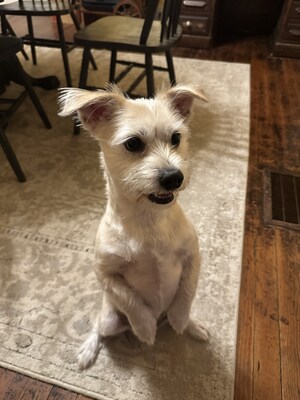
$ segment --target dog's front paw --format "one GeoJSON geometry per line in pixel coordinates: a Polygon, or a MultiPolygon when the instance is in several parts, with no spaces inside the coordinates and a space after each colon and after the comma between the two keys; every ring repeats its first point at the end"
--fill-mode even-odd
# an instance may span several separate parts
{"type": "Polygon", "coordinates": [[[145,315],[141,315],[139,321],[134,321],[130,320],[131,327],[134,333],[138,338],[140,341],[145,343],[149,345],[153,345],[155,340],[157,325],[157,321],[150,312],[149,313],[145,315]]]}
{"type": "Polygon", "coordinates": [[[210,335],[207,329],[204,327],[202,325],[199,321],[195,320],[189,320],[188,325],[186,330],[189,335],[194,339],[198,341],[208,341],[210,336],[210,335]]]}
{"type": "Polygon", "coordinates": [[[78,353],[77,357],[79,369],[82,370],[87,368],[92,365],[95,361],[99,351],[101,347],[100,339],[100,335],[98,333],[94,332],[93,332],[82,345],[78,353]]]}
{"type": "Polygon", "coordinates": [[[171,307],[167,314],[168,320],[170,324],[177,334],[182,334],[187,327],[188,326],[189,318],[189,313],[187,312],[180,312],[177,308],[173,307],[171,307]]]}

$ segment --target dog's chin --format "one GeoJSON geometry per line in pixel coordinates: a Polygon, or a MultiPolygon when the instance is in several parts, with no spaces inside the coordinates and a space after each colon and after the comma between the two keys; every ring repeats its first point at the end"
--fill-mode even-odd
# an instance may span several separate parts
{"type": "Polygon", "coordinates": [[[170,205],[176,200],[177,196],[174,192],[169,192],[167,193],[161,193],[157,194],[151,193],[152,194],[148,195],[148,199],[153,203],[159,205],[170,205]]]}

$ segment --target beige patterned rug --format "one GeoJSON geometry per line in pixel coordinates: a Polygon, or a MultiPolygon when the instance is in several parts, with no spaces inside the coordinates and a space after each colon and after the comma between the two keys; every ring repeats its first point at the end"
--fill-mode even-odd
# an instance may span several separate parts
{"type": "MultiPolygon", "coordinates": [[[[191,155],[195,171],[190,186],[181,196],[181,202],[194,222],[199,235],[203,261],[197,294],[192,311],[210,329],[211,339],[207,344],[194,342],[185,336],[178,336],[167,326],[160,329],[154,348],[139,344],[132,335],[127,334],[106,342],[94,366],[83,373],[77,369],[75,355],[79,345],[86,336],[99,306],[99,288],[92,269],[93,247],[95,232],[105,204],[102,176],[98,169],[97,143],[84,134],[77,137],[72,136],[72,120],[57,117],[56,91],[48,92],[37,90],[54,127],[49,131],[43,127],[29,100],[24,103],[10,124],[7,133],[28,178],[27,183],[18,183],[2,152],[0,158],[0,365],[99,399],[124,400],[225,400],[232,399],[235,363],[235,347],[242,250],[245,194],[248,158],[250,69],[248,65],[175,58],[175,66],[178,82],[194,82],[201,85],[211,102],[206,105],[196,105],[192,129],[191,155]]],[[[24,62],[25,69],[35,76],[55,74],[64,82],[61,58],[58,50],[40,49],[38,53],[38,67],[33,67],[30,62],[24,62]]],[[[103,51],[96,53],[99,71],[91,73],[92,79],[104,82],[108,75],[108,54],[103,51]]],[[[78,74],[81,58],[81,50],[75,50],[70,55],[74,82],[78,82],[78,74]]],[[[159,85],[166,77],[162,73],[158,79],[159,85]]]]}

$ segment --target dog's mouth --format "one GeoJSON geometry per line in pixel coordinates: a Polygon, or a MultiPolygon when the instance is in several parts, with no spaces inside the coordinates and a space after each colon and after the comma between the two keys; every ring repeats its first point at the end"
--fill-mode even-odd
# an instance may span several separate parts
{"type": "Polygon", "coordinates": [[[167,204],[173,201],[174,197],[174,196],[173,192],[167,192],[169,193],[154,194],[150,194],[148,197],[151,202],[158,204],[167,204]]]}

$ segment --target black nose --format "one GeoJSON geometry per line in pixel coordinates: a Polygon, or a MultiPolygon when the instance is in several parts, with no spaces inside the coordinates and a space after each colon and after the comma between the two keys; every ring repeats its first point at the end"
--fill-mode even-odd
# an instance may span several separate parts
{"type": "Polygon", "coordinates": [[[159,178],[160,184],[162,188],[167,190],[169,191],[174,190],[180,187],[183,181],[184,177],[182,173],[179,169],[168,169],[161,171],[159,178]]]}

